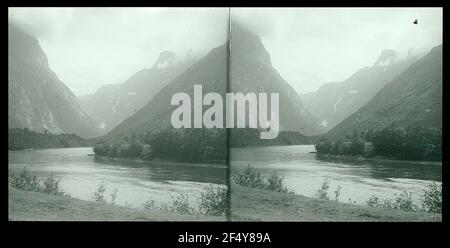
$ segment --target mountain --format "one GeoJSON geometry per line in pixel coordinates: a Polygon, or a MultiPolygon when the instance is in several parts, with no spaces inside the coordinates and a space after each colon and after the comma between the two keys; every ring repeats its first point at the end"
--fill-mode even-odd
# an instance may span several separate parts
{"type": "Polygon", "coordinates": [[[432,128],[438,128],[442,127],[442,45],[433,48],[427,55],[426,55],[412,65],[390,82],[383,87],[370,101],[331,130],[326,136],[340,136],[351,133],[355,128],[359,131],[376,130],[380,130],[394,123],[404,128],[410,127],[421,126],[432,128]]]}
{"type": "MultiPolygon", "coordinates": [[[[193,99],[194,84],[202,84],[203,96],[210,92],[218,92],[224,100],[227,90],[228,54],[227,44],[212,50],[203,58],[197,62],[157,93],[150,102],[103,137],[106,142],[118,142],[132,136],[139,136],[151,144],[158,156],[168,159],[176,157],[182,160],[198,162],[203,161],[217,161],[226,162],[227,132],[225,128],[185,128],[177,129],[173,128],[170,121],[172,112],[178,107],[170,105],[171,98],[176,93],[185,92],[193,99]]],[[[291,87],[285,82],[271,65],[269,55],[263,46],[259,37],[233,24],[231,43],[231,92],[263,92],[267,93],[274,92],[280,93],[280,116],[282,130],[301,130],[308,134],[317,132],[320,128],[312,122],[313,117],[303,108],[299,97],[291,87]]],[[[204,111],[209,107],[203,107],[204,111]]]]}
{"type": "Polygon", "coordinates": [[[223,99],[226,91],[227,82],[226,81],[226,70],[227,64],[226,47],[222,46],[212,50],[203,58],[194,64],[162,89],[153,97],[151,101],[104,136],[107,139],[118,139],[129,136],[133,132],[139,133],[148,132],[158,132],[165,129],[173,129],[171,123],[171,113],[179,106],[174,106],[170,104],[171,99],[173,95],[180,92],[184,92],[188,94],[193,98],[194,83],[202,85],[203,94],[210,92],[216,92],[223,95],[223,99]]]}
{"type": "Polygon", "coordinates": [[[173,95],[182,92],[187,93],[193,100],[194,84],[198,84],[202,85],[203,96],[209,92],[216,92],[220,94],[225,98],[227,83],[227,50],[225,44],[212,50],[204,57],[192,65],[184,72],[163,88],[143,107],[134,114],[121,123],[103,137],[103,140],[109,143],[118,143],[125,142],[131,137],[137,137],[137,139],[151,144],[153,151],[159,158],[192,162],[210,162],[225,163],[226,159],[226,129],[191,128],[183,128],[177,129],[172,127],[171,120],[172,112],[179,107],[170,104],[173,95]]]}
{"type": "Polygon", "coordinates": [[[148,69],[140,70],[123,83],[119,84],[111,84],[105,85],[100,88],[93,94],[80,97],[80,102],[83,109],[91,116],[96,119],[104,133],[111,130],[146,104],[165,86],[194,63],[194,58],[185,58],[181,61],[178,61],[174,53],[169,51],[163,51],[152,67],[148,69]]]}
{"type": "Polygon", "coordinates": [[[401,60],[395,50],[387,49],[382,51],[378,58],[372,66],[363,68],[359,70],[346,80],[341,82],[333,83],[327,83],[321,86],[317,91],[301,95],[304,106],[315,116],[321,120],[321,123],[325,130],[330,130],[344,119],[369,102],[376,93],[385,85],[391,81],[417,60],[417,57],[411,55],[401,60]]]}
{"type": "Polygon", "coordinates": [[[260,38],[255,34],[247,30],[237,23],[233,23],[231,31],[231,92],[239,92],[246,93],[250,92],[261,93],[279,93],[280,131],[297,131],[304,135],[312,135],[317,134],[323,131],[318,121],[303,105],[298,94],[280,75],[276,69],[271,65],[270,55],[265,48],[260,38]]]}
{"type": "Polygon", "coordinates": [[[85,137],[92,137],[98,135],[98,131],[95,127],[96,123],[92,118],[81,109],[77,98],[73,93],[57,76],[50,68],[48,62],[47,57],[36,38],[24,31],[15,24],[10,22],[8,26],[8,68],[8,124],[9,128],[27,128],[33,131],[42,132],[47,131],[53,133],[73,133],[85,137]]]}

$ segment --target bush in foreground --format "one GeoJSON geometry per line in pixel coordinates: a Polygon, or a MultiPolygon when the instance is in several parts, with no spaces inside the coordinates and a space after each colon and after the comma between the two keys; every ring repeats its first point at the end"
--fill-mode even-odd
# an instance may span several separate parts
{"type": "Polygon", "coordinates": [[[421,198],[422,208],[423,209],[428,212],[439,213],[443,212],[442,211],[442,186],[440,186],[436,183],[431,183],[424,192],[421,198]]]}
{"type": "Polygon", "coordinates": [[[60,186],[60,180],[51,175],[43,181],[39,180],[36,176],[31,174],[29,170],[28,171],[25,166],[18,175],[12,174],[10,175],[8,180],[9,186],[22,190],[29,191],[38,192],[51,195],[55,195],[59,196],[70,197],[70,195],[62,190],[60,186]]]}
{"type": "Polygon", "coordinates": [[[260,173],[257,172],[249,166],[242,173],[236,172],[234,173],[232,178],[235,183],[242,186],[246,187],[257,188],[266,190],[284,193],[294,194],[294,192],[288,189],[284,182],[284,177],[278,175],[275,170],[267,179],[262,177],[260,173]]]}
{"type": "Polygon", "coordinates": [[[227,192],[227,188],[222,186],[215,186],[209,185],[202,194],[201,192],[201,196],[198,200],[198,209],[194,208],[190,203],[188,194],[182,193],[175,197],[172,197],[172,202],[164,202],[158,203],[152,199],[147,200],[143,205],[144,209],[175,212],[183,214],[194,214],[216,216],[224,216],[228,209],[227,192]]]}
{"type": "Polygon", "coordinates": [[[217,186],[219,187],[208,186],[205,192],[201,194],[199,201],[199,209],[201,213],[205,215],[209,215],[218,216],[225,215],[227,211],[229,206],[227,197],[228,191],[227,187],[223,187],[217,186]]]}
{"type": "Polygon", "coordinates": [[[419,212],[442,213],[442,187],[435,183],[431,183],[423,193],[420,199],[420,204],[415,204],[412,199],[412,192],[405,191],[400,194],[395,194],[393,199],[386,199],[382,200],[374,194],[367,202],[367,205],[371,207],[385,208],[389,208],[412,212],[419,212]]]}

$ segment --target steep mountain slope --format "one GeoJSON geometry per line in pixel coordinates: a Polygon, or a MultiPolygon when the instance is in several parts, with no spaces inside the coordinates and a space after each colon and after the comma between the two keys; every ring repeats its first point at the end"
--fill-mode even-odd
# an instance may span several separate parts
{"type": "MultiPolygon", "coordinates": [[[[259,37],[243,29],[237,25],[233,25],[232,29],[231,50],[231,92],[263,92],[267,93],[276,92],[280,93],[280,120],[283,130],[297,131],[302,130],[307,135],[318,131],[318,125],[313,122],[313,117],[302,107],[300,99],[293,89],[280,77],[278,73],[271,65],[269,55],[263,46],[259,37]]],[[[176,107],[170,105],[171,96],[179,92],[187,92],[193,99],[193,84],[201,84],[203,88],[203,94],[210,92],[219,92],[223,98],[227,88],[226,74],[227,70],[227,62],[226,45],[214,49],[206,56],[195,64],[160,91],[147,105],[116,128],[106,135],[106,137],[119,137],[130,134],[130,130],[149,131],[170,127],[170,115],[176,107]]]]}
{"type": "Polygon", "coordinates": [[[113,143],[120,142],[128,137],[135,135],[140,139],[151,143],[153,149],[157,157],[167,159],[172,159],[193,162],[212,162],[225,163],[226,159],[226,129],[184,128],[177,129],[172,127],[171,120],[171,114],[179,106],[174,106],[170,104],[172,96],[177,93],[182,92],[189,94],[193,103],[193,98],[194,84],[198,84],[202,85],[203,94],[210,92],[216,92],[220,94],[224,97],[226,90],[227,83],[226,79],[227,63],[226,47],[222,46],[212,50],[203,58],[197,62],[170,83],[154,96],[150,102],[103,137],[105,141],[113,143]]]}
{"type": "Polygon", "coordinates": [[[379,130],[384,128],[393,123],[405,127],[414,126],[437,127],[442,127],[442,44],[432,49],[427,55],[420,59],[389,83],[382,88],[369,102],[330,131],[326,136],[340,136],[351,133],[355,129],[361,131],[365,131],[370,129],[379,130]]]}
{"type": "Polygon", "coordinates": [[[189,68],[160,91],[153,98],[150,102],[107,134],[105,136],[106,139],[119,139],[128,136],[133,132],[139,133],[148,132],[152,133],[161,131],[167,129],[174,129],[171,124],[171,113],[179,106],[174,106],[170,104],[171,99],[173,95],[180,92],[184,92],[188,94],[193,98],[194,84],[202,84],[203,95],[209,92],[216,92],[222,95],[223,99],[226,91],[227,82],[226,81],[226,72],[227,62],[225,45],[212,50],[203,58],[189,68]]]}
{"type": "Polygon", "coordinates": [[[327,83],[321,86],[317,91],[301,95],[304,106],[315,116],[321,120],[321,124],[328,130],[332,128],[361,107],[368,103],[377,92],[385,85],[396,77],[418,59],[414,56],[409,56],[404,59],[399,59],[397,53],[393,50],[387,49],[382,52],[374,64],[370,67],[366,67],[359,70],[346,80],[338,83],[327,83]]]}
{"type": "Polygon", "coordinates": [[[80,97],[80,102],[83,109],[91,116],[96,119],[105,133],[111,130],[146,104],[165,86],[194,63],[194,58],[185,58],[181,61],[177,61],[174,53],[167,51],[162,52],[152,68],[148,69],[144,69],[136,73],[126,81],[120,84],[111,84],[103,86],[97,90],[94,94],[80,97]]]}
{"type": "Polygon", "coordinates": [[[92,137],[98,135],[95,122],[80,108],[78,100],[68,87],[64,83],[60,81],[56,75],[49,67],[46,55],[40,46],[38,40],[25,32],[15,24],[9,22],[8,39],[8,65],[9,69],[8,86],[8,122],[9,128],[27,128],[33,131],[42,132],[46,130],[52,133],[74,133],[84,137],[92,137]]]}
{"type": "MultiPolygon", "coordinates": [[[[171,98],[176,93],[185,92],[193,99],[194,84],[202,84],[203,96],[209,92],[218,92],[224,100],[227,89],[227,69],[228,63],[227,46],[223,45],[214,49],[165,87],[145,106],[104,136],[105,140],[109,142],[117,142],[133,135],[152,141],[159,140],[151,145],[161,153],[170,154],[166,158],[178,157],[183,160],[196,161],[226,161],[227,133],[225,128],[211,129],[203,128],[177,129],[173,128],[170,121],[172,112],[178,107],[170,105],[171,98]]],[[[232,52],[231,57],[231,92],[263,92],[267,93],[274,92],[280,93],[280,116],[282,130],[303,131],[310,134],[318,131],[318,124],[314,125],[312,116],[302,107],[298,96],[295,92],[279,75],[271,66],[269,56],[258,37],[237,26],[233,26],[231,45],[232,52]]],[[[203,110],[209,108],[204,105],[203,110]]]]}
{"type": "Polygon", "coordinates": [[[231,92],[241,92],[246,93],[250,92],[261,93],[279,93],[280,130],[293,131],[297,131],[305,135],[312,135],[321,132],[323,128],[319,124],[318,120],[311,115],[303,106],[299,96],[296,92],[280,75],[272,66],[269,53],[265,49],[261,40],[258,36],[248,31],[237,23],[233,23],[231,31],[231,92]]]}

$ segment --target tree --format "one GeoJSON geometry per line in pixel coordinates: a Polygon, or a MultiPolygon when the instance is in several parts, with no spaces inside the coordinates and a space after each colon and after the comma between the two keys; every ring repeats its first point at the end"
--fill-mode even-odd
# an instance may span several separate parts
{"type": "Polygon", "coordinates": [[[360,135],[357,129],[354,129],[351,140],[351,144],[349,152],[352,155],[358,155],[363,153],[364,149],[364,143],[360,136],[360,135]]]}
{"type": "Polygon", "coordinates": [[[398,157],[402,154],[403,150],[403,146],[405,139],[405,131],[399,126],[394,124],[384,129],[373,133],[370,141],[373,143],[375,153],[378,155],[390,157],[398,157]]]}

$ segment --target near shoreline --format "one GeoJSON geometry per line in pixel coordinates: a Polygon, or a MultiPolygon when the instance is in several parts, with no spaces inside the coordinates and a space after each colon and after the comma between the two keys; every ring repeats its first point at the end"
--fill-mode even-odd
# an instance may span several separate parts
{"type": "Polygon", "coordinates": [[[345,221],[354,222],[442,222],[442,214],[405,212],[400,210],[383,208],[377,208],[347,204],[333,201],[311,198],[298,195],[282,193],[240,186],[232,183],[231,187],[232,195],[231,193],[232,221],[278,221],[309,222],[313,221],[328,222],[341,222],[345,221]]]}
{"type": "MultiPolygon", "coordinates": [[[[373,221],[377,222],[442,222],[442,214],[405,212],[400,210],[359,206],[289,194],[244,187],[233,184],[231,189],[233,193],[231,201],[232,211],[231,221],[286,221],[290,222],[331,221],[338,222],[342,221],[359,222],[373,221]]],[[[180,214],[175,212],[156,210],[149,210],[132,208],[81,200],[73,198],[55,196],[9,188],[9,220],[16,221],[226,221],[225,217],[180,214]]]]}
{"type": "Polygon", "coordinates": [[[104,204],[67,197],[49,195],[36,192],[24,191],[9,187],[8,190],[9,197],[8,198],[9,207],[8,212],[8,219],[12,221],[226,221],[226,218],[218,216],[193,215],[182,214],[169,211],[140,209],[120,206],[107,203],[104,204]]]}

